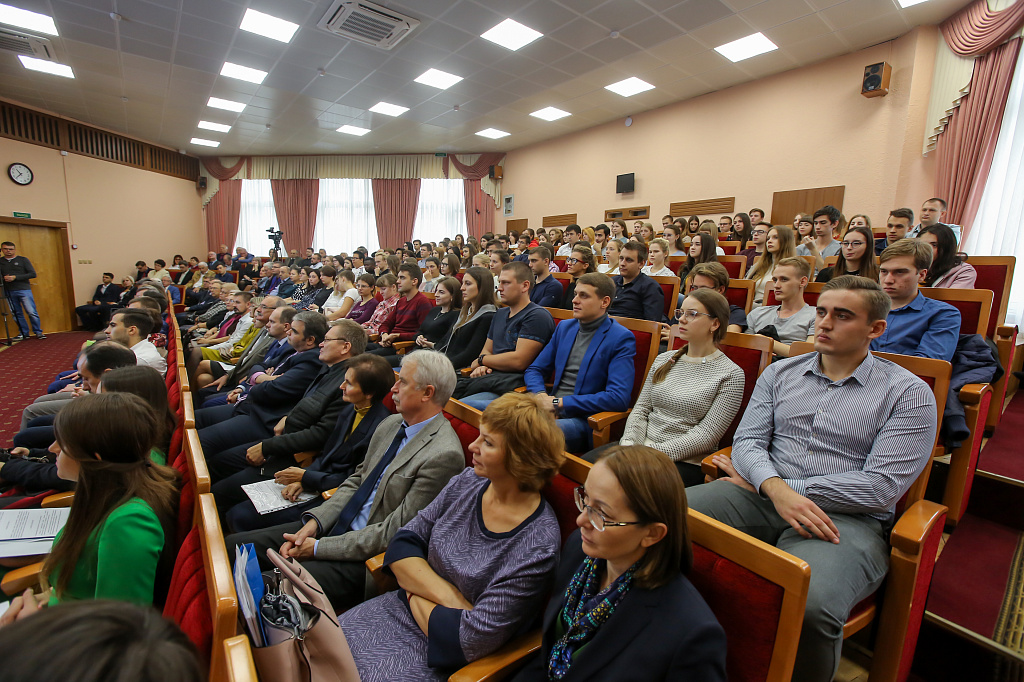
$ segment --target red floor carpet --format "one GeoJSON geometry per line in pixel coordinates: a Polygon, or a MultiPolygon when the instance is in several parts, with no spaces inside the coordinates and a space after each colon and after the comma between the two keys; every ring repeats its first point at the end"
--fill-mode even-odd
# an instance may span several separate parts
{"type": "Polygon", "coordinates": [[[73,367],[73,360],[82,343],[92,337],[92,332],[68,332],[48,335],[47,339],[41,341],[33,338],[15,344],[11,348],[4,347],[0,354],[0,447],[10,447],[12,438],[19,428],[22,410],[38,396],[44,394],[57,373],[73,367]]]}
{"type": "Polygon", "coordinates": [[[984,446],[979,456],[978,469],[1012,479],[1024,481],[1024,451],[1021,447],[1021,440],[1024,433],[1024,389],[1015,395],[1005,410],[999,425],[992,437],[984,446]]]}

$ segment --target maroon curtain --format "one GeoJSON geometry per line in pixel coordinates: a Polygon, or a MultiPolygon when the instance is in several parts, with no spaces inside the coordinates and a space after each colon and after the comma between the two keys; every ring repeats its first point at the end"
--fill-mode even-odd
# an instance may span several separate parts
{"type": "Polygon", "coordinates": [[[489,173],[489,166],[498,164],[506,154],[503,152],[494,152],[490,153],[482,153],[476,162],[471,165],[464,164],[458,161],[456,157],[452,155],[445,157],[442,163],[442,169],[446,179],[449,175],[449,163],[454,166],[461,173],[465,179],[473,179],[478,180],[489,173]]]}
{"type": "Polygon", "coordinates": [[[221,164],[218,158],[214,157],[202,157],[201,160],[203,166],[210,175],[219,181],[224,181],[233,177],[247,162],[251,161],[251,157],[243,157],[239,158],[238,162],[234,165],[230,167],[226,167],[221,164]]]}
{"type": "Polygon", "coordinates": [[[372,179],[372,189],[379,244],[381,248],[396,248],[411,240],[418,203],[418,197],[421,183],[420,179],[372,179]]]}
{"type": "Polygon", "coordinates": [[[1000,11],[989,10],[987,0],[976,0],[965,8],[942,23],[941,30],[948,45],[953,52],[963,57],[983,55],[1000,45],[1016,32],[1024,22],[1024,2],[1018,2],[1000,11]]]}
{"type": "Polygon", "coordinates": [[[1019,38],[998,47],[976,60],[969,93],[961,102],[937,142],[937,163],[936,196],[943,197],[949,204],[949,222],[963,226],[963,239],[965,239],[976,215],[991,166],[1007,98],[1021,45],[1019,38]]]}
{"type": "Polygon", "coordinates": [[[312,246],[318,205],[319,179],[295,179],[291,180],[270,180],[279,228],[284,233],[284,246],[285,254],[291,248],[298,249],[299,253],[304,253],[304,249],[312,246]]]}
{"type": "Polygon", "coordinates": [[[487,232],[493,232],[495,207],[492,198],[483,191],[479,180],[464,179],[465,210],[469,235],[479,238],[487,232]]]}
{"type": "Polygon", "coordinates": [[[229,250],[233,249],[239,226],[242,180],[226,180],[221,182],[219,190],[205,207],[205,219],[208,249],[212,251],[218,251],[221,244],[227,245],[229,250]]]}

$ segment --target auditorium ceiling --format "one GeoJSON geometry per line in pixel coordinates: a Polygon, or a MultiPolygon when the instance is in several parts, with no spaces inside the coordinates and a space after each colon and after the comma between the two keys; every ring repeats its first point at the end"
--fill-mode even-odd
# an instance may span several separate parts
{"type": "MultiPolygon", "coordinates": [[[[317,27],[334,2],[327,0],[0,0],[9,5],[52,17],[59,35],[50,37],[57,62],[72,67],[74,79],[27,70],[15,53],[0,51],[0,97],[198,155],[453,152],[509,150],[871,46],[899,36],[919,25],[936,24],[967,4],[967,0],[929,0],[903,9],[897,0],[385,0],[377,4],[421,22],[390,51],[347,39],[317,27]],[[239,28],[249,9],[298,25],[289,43],[239,28]],[[514,51],[480,36],[508,18],[544,35],[514,51]],[[779,49],[733,63],[713,49],[757,32],[770,39],[779,49]],[[259,84],[220,74],[226,62],[267,73],[259,84]],[[462,78],[446,89],[415,82],[429,68],[462,78]],[[655,87],[627,97],[605,88],[631,77],[655,87]],[[571,114],[553,121],[530,115],[550,106],[571,114]],[[369,110],[380,102],[408,109],[396,117],[369,110]],[[210,97],[245,105],[239,113],[210,106],[210,97]],[[497,140],[476,134],[489,128],[509,134],[497,140]],[[220,143],[215,149],[191,143],[194,137],[220,143]],[[202,120],[228,132],[197,128],[202,120]],[[337,132],[348,127],[359,136],[337,132]]],[[[850,88],[859,88],[860,73],[850,73],[850,88]]]]}

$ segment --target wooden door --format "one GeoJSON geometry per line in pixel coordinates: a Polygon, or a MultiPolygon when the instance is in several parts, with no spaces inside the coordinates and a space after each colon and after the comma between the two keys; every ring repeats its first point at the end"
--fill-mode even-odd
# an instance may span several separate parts
{"type": "Polygon", "coordinates": [[[771,213],[771,222],[775,225],[792,225],[793,219],[797,213],[812,213],[826,205],[831,205],[842,211],[845,192],[845,186],[833,186],[778,192],[774,192],[771,213]]]}
{"type": "MultiPolygon", "coordinates": [[[[74,299],[71,279],[70,256],[66,223],[21,219],[0,216],[0,241],[11,241],[16,244],[18,255],[27,257],[32,263],[38,275],[32,282],[32,292],[45,334],[73,330],[74,312],[74,299]]],[[[19,333],[12,317],[9,326],[12,335],[19,333]]],[[[0,320],[0,339],[5,338],[2,322],[0,320]]]]}

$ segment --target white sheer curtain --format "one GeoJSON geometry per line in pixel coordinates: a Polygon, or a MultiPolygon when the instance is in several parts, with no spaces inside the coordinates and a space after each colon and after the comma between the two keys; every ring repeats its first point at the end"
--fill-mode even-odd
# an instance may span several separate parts
{"type": "Polygon", "coordinates": [[[1016,64],[990,172],[983,194],[978,212],[964,248],[967,253],[980,256],[995,255],[1014,255],[1017,259],[1006,317],[1006,324],[1021,324],[1024,318],[1024,237],[1020,230],[1021,217],[1024,213],[1024,51],[1022,51],[1016,64]]]}
{"type": "Polygon", "coordinates": [[[413,231],[413,240],[418,239],[422,242],[439,242],[446,237],[452,238],[455,234],[468,232],[465,211],[464,180],[422,179],[413,231]]]}
{"type": "Polygon", "coordinates": [[[371,179],[321,179],[313,244],[313,249],[325,248],[329,254],[334,255],[344,252],[351,254],[358,246],[366,247],[371,253],[379,249],[371,179]]]}
{"type": "Polygon", "coordinates": [[[274,244],[268,239],[267,228],[278,226],[270,180],[242,180],[240,207],[239,228],[234,247],[242,247],[252,254],[265,255],[274,244]]]}

